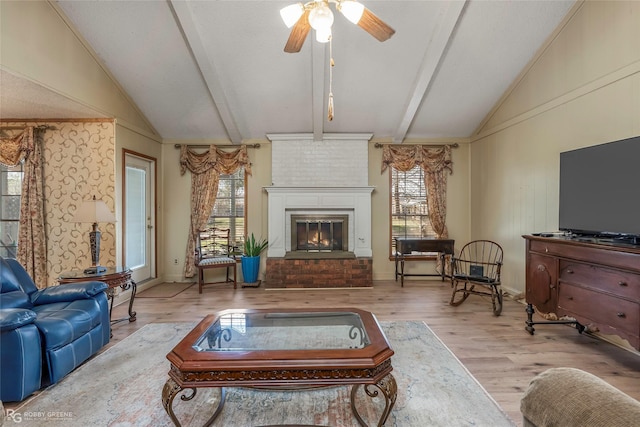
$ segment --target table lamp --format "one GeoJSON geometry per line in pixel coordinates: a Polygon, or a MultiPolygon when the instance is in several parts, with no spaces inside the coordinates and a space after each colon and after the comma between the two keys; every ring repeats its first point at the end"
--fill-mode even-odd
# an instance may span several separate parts
{"type": "Polygon", "coordinates": [[[100,242],[101,234],[98,228],[98,222],[112,223],[117,221],[114,215],[108,208],[104,201],[97,200],[94,195],[92,200],[82,202],[75,214],[72,222],[85,223],[92,223],[92,230],[89,234],[92,262],[92,267],[83,270],[85,274],[96,274],[105,272],[106,268],[99,265],[100,242]]]}

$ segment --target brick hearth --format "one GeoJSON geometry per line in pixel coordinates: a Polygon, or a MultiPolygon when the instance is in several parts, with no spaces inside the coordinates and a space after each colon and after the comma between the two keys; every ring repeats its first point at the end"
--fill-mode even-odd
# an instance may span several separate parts
{"type": "Polygon", "coordinates": [[[372,287],[372,258],[364,257],[346,259],[301,259],[267,258],[266,269],[265,286],[269,288],[333,288],[356,287],[372,287]]]}

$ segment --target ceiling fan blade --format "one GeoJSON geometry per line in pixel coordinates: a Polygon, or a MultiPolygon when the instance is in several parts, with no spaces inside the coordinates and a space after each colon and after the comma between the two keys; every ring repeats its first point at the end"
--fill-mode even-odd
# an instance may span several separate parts
{"type": "Polygon", "coordinates": [[[290,53],[296,53],[300,51],[305,40],[311,28],[308,19],[309,12],[310,11],[306,10],[293,27],[284,49],[285,52],[290,53]]]}
{"type": "Polygon", "coordinates": [[[357,25],[366,31],[378,40],[382,42],[390,38],[396,31],[388,25],[379,18],[368,9],[365,7],[361,18],[357,25]]]}

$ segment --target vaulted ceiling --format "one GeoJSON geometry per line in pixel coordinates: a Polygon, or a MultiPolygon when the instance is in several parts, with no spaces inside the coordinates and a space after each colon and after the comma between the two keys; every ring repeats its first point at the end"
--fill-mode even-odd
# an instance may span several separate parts
{"type": "MultiPolygon", "coordinates": [[[[60,0],[54,2],[88,43],[99,58],[163,139],[227,139],[233,142],[263,138],[270,133],[312,133],[319,140],[323,133],[372,133],[375,138],[388,138],[398,143],[410,139],[470,137],[573,6],[574,1],[469,0],[465,1],[391,1],[361,0],[364,5],[396,31],[392,38],[382,43],[335,11],[332,46],[316,42],[312,29],[299,53],[283,52],[290,31],[280,19],[279,10],[293,0],[218,0],[86,1],[60,0]],[[336,112],[332,121],[326,120],[331,56],[334,62],[332,87],[336,112]]],[[[3,70],[1,78],[3,118],[72,117],[90,113],[59,94],[23,81],[3,70]]]]}

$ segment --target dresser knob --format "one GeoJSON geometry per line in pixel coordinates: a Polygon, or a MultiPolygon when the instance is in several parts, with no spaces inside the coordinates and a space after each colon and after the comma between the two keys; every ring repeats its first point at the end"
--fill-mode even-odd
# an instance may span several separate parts
{"type": "Polygon", "coordinates": [[[617,313],[617,317],[621,318],[625,318],[626,317],[625,313],[619,312],[617,313]]]}
{"type": "Polygon", "coordinates": [[[620,286],[624,287],[628,286],[626,282],[621,281],[617,284],[620,286]]]}
{"type": "Polygon", "coordinates": [[[572,274],[575,272],[571,269],[568,269],[566,270],[568,274],[572,274]]]}

